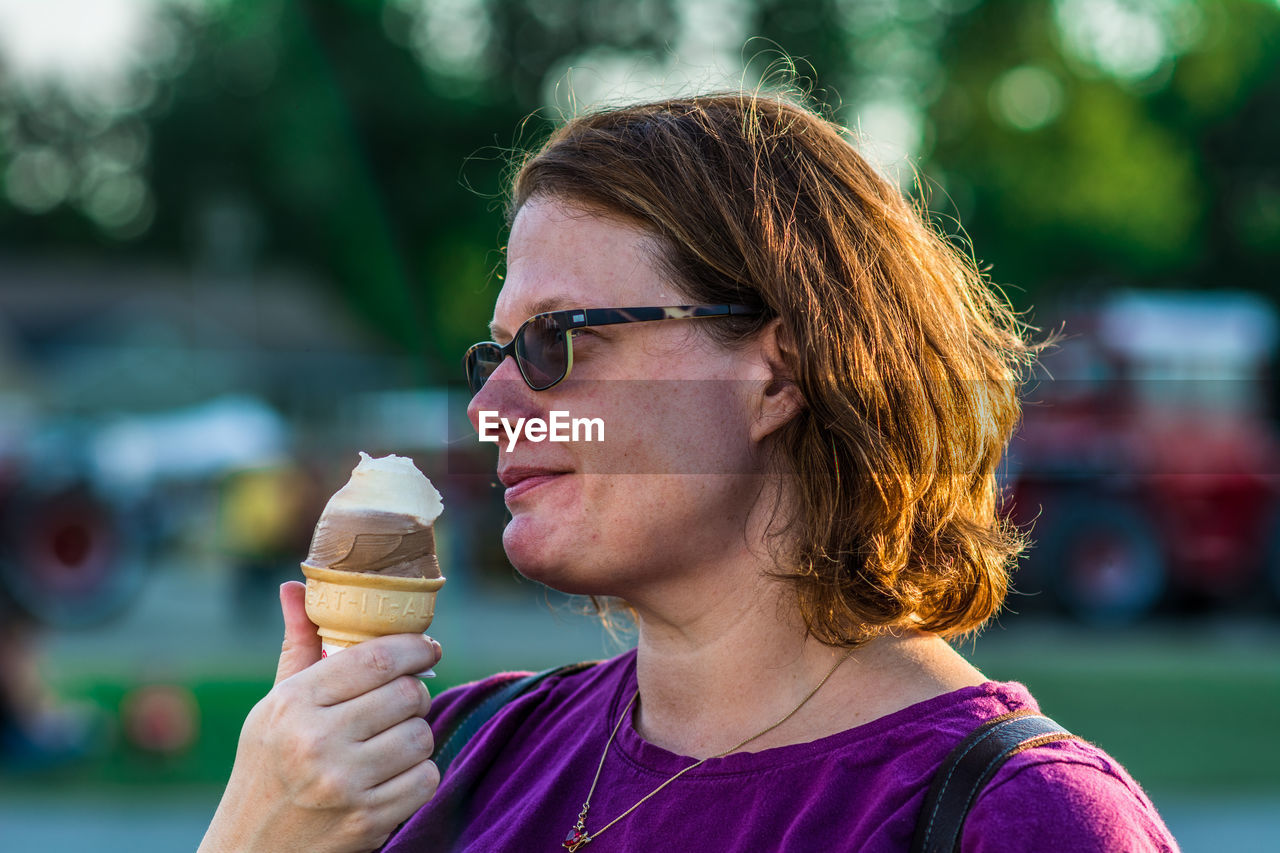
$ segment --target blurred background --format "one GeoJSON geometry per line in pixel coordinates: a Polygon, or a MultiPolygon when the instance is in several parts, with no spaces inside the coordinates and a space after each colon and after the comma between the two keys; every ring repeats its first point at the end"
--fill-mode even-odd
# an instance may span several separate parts
{"type": "Polygon", "coordinates": [[[1006,509],[1039,542],[1018,573],[1008,612],[965,652],[992,679],[1025,681],[1051,716],[1116,755],[1146,788],[1186,850],[1271,850],[1280,832],[1280,559],[1275,362],[1280,246],[1280,2],[1251,0],[0,0],[0,848],[165,852],[196,847],[227,777],[242,717],[270,685],[281,632],[275,588],[296,571],[320,507],[364,451],[411,454],[446,497],[440,556],[448,580],[432,632],[447,647],[435,690],[491,673],[611,655],[625,647],[571,601],[519,579],[501,553],[502,502],[485,453],[465,430],[459,363],[464,347],[483,336],[499,284],[503,180],[512,158],[577,109],[665,94],[800,80],[837,120],[858,132],[862,151],[932,211],[937,227],[966,244],[1031,324],[1068,334],[1027,388],[1027,413],[1004,470],[1006,509]]]}

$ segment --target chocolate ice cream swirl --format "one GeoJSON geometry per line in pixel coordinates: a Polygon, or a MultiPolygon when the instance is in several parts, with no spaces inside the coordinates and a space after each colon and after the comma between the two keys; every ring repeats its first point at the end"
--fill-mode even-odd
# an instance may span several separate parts
{"type": "Polygon", "coordinates": [[[330,507],[321,517],[316,527],[306,563],[314,567],[402,577],[436,578],[441,576],[435,549],[433,528],[414,516],[399,513],[365,510],[336,510],[330,507]]]}

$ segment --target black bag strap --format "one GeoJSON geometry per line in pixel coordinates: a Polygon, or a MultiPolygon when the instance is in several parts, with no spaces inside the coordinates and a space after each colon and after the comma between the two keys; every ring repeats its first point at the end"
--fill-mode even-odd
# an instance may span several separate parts
{"type": "Polygon", "coordinates": [[[574,673],[596,665],[597,661],[585,661],[552,668],[543,671],[498,682],[487,692],[470,700],[475,703],[470,710],[459,714],[450,726],[435,733],[437,746],[433,759],[442,777],[456,756],[486,722],[493,718],[506,704],[524,694],[549,677],[574,673]]]}
{"type": "Polygon", "coordinates": [[[918,821],[911,848],[911,853],[954,853],[960,849],[961,830],[968,813],[978,795],[1003,764],[1015,754],[1046,743],[1075,738],[1072,734],[1051,719],[1032,710],[1020,710],[989,720],[967,736],[948,756],[934,776],[918,821]]]}

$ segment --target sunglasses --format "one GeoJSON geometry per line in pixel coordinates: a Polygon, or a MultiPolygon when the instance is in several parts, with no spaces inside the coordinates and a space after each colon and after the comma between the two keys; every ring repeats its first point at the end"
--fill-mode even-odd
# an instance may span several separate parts
{"type": "Polygon", "coordinates": [[[478,343],[469,348],[463,360],[471,394],[478,393],[492,374],[508,356],[514,356],[520,373],[527,385],[534,391],[547,390],[565,379],[573,366],[572,331],[582,328],[640,322],[758,315],[761,311],[744,305],[723,304],[562,310],[535,315],[525,322],[506,345],[489,342],[478,343]]]}

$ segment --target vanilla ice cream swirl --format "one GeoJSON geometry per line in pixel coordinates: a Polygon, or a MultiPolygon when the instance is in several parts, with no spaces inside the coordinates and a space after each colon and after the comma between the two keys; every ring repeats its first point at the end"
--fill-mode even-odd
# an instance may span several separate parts
{"type": "Polygon", "coordinates": [[[408,458],[393,455],[376,459],[361,451],[359,461],[346,485],[331,497],[317,523],[306,562],[314,567],[406,577],[440,577],[432,525],[442,512],[443,504],[440,494],[408,458]]]}

